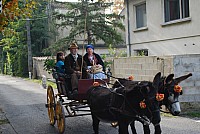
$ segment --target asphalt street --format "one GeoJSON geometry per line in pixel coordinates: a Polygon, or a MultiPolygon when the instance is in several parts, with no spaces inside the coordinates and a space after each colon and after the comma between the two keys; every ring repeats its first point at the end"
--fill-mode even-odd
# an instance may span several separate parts
{"type": "MultiPolygon", "coordinates": [[[[8,119],[10,123],[5,123],[7,124],[0,125],[0,133],[5,134],[54,134],[58,133],[56,123],[54,127],[50,125],[47,113],[47,109],[45,108],[46,98],[46,89],[43,89],[41,85],[32,82],[21,78],[15,78],[10,76],[6,76],[0,75],[0,109],[2,109],[2,112],[0,112],[0,119],[8,119]]],[[[200,134],[200,121],[197,119],[193,119],[182,117],[166,117],[162,116],[161,129],[162,127],[163,134],[200,134]]],[[[84,116],[82,117],[78,117],[66,118],[65,133],[68,134],[93,134],[92,125],[92,121],[90,116],[84,116]]],[[[101,122],[100,127],[100,134],[117,134],[118,131],[117,128],[113,128],[109,123],[105,123],[101,122]]],[[[142,129],[142,125],[138,122],[136,124],[138,134],[142,134],[143,133],[142,129]]],[[[152,134],[153,134],[153,127],[154,126],[150,125],[152,134]]]]}

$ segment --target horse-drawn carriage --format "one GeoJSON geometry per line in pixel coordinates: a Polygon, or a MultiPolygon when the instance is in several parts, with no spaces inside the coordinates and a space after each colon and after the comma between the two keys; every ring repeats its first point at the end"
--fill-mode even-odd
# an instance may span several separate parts
{"type": "MultiPolygon", "coordinates": [[[[57,124],[59,133],[63,133],[65,129],[65,117],[71,117],[88,115],[92,115],[93,123],[93,129],[95,134],[99,134],[98,133],[99,118],[113,122],[119,122],[119,134],[128,134],[128,125],[132,124],[131,128],[133,133],[137,133],[134,129],[134,120],[139,120],[148,127],[150,121],[155,125],[155,134],[161,134],[161,129],[159,124],[160,122],[160,113],[159,109],[160,105],[166,105],[172,114],[177,114],[176,109],[178,102],[179,91],[174,91],[177,84],[191,76],[192,74],[185,75],[175,79],[173,79],[174,75],[170,75],[165,79],[161,80],[161,73],[157,73],[154,78],[153,82],[145,81],[135,81],[124,79],[119,78],[113,86],[113,88],[109,88],[107,84],[108,80],[92,79],[80,79],[78,83],[78,94],[71,94],[70,80],[70,76],[66,75],[60,75],[56,72],[53,72],[53,75],[56,81],[58,91],[54,96],[54,92],[52,86],[48,86],[47,91],[47,102],[46,106],[48,109],[48,114],[51,125],[54,125],[57,120],[57,124]],[[160,96],[158,94],[160,89],[162,94],[163,93],[165,97],[162,101],[158,100],[160,96]],[[67,113],[64,112],[64,108],[66,108],[67,113]],[[95,81],[98,85],[93,85],[95,81]],[[76,112],[83,111],[81,114],[76,112]]],[[[150,129],[146,127],[145,133],[150,133],[150,129]]]]}
{"type": "Polygon", "coordinates": [[[48,85],[47,92],[47,102],[46,106],[48,109],[48,114],[50,122],[51,125],[55,125],[55,124],[57,120],[57,125],[59,133],[63,133],[65,129],[65,118],[69,117],[82,116],[87,115],[91,115],[88,104],[87,103],[87,90],[92,86],[94,82],[98,82],[100,84],[104,86],[108,86],[107,83],[110,80],[106,79],[79,79],[78,82],[78,93],[74,94],[71,89],[71,82],[70,75],[64,74],[59,73],[54,70],[53,71],[53,77],[57,86],[57,90],[55,94],[52,85],[48,85]],[[82,114],[76,112],[81,111],[82,111],[82,114]],[[67,113],[66,114],[64,109],[66,109],[67,113]]]}

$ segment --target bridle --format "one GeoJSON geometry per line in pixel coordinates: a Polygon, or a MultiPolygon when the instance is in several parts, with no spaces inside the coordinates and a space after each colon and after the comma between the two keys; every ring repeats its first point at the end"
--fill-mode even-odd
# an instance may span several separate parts
{"type": "MultiPolygon", "coordinates": [[[[179,100],[178,99],[175,101],[170,101],[168,97],[172,96],[171,95],[171,94],[176,95],[178,95],[177,98],[178,98],[179,94],[180,93],[176,93],[173,91],[171,91],[172,87],[170,87],[172,83],[174,86],[176,85],[173,80],[169,83],[165,83],[164,78],[162,81],[162,85],[159,90],[160,91],[163,93],[164,93],[165,97],[164,98],[160,103],[160,107],[161,105],[165,105],[169,111],[170,111],[170,106],[175,103],[179,102],[179,100]]],[[[167,112],[160,109],[160,111],[166,113],[171,113],[169,112],[167,112]]]]}

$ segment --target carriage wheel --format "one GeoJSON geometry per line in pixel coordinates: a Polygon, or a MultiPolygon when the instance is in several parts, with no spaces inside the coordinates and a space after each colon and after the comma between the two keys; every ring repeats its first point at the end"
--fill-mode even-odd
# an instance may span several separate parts
{"type": "Polygon", "coordinates": [[[111,125],[113,127],[117,127],[118,126],[118,122],[112,122],[111,125]]]}
{"type": "Polygon", "coordinates": [[[65,115],[63,107],[61,104],[61,102],[57,101],[56,108],[56,116],[57,122],[58,130],[60,134],[64,133],[65,129],[65,115]]]}
{"type": "Polygon", "coordinates": [[[52,86],[48,86],[47,91],[47,102],[48,114],[51,126],[52,125],[56,124],[55,123],[55,99],[53,90],[52,86]]]}

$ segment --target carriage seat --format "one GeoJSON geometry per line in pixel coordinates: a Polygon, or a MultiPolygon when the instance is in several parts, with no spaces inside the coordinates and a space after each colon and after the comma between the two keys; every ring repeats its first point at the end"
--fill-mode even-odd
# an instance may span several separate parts
{"type": "Polygon", "coordinates": [[[70,74],[60,73],[56,71],[56,66],[53,70],[52,76],[54,76],[52,77],[56,80],[57,90],[58,88],[58,93],[60,93],[60,94],[68,97],[71,96],[71,76],[70,74]]]}

